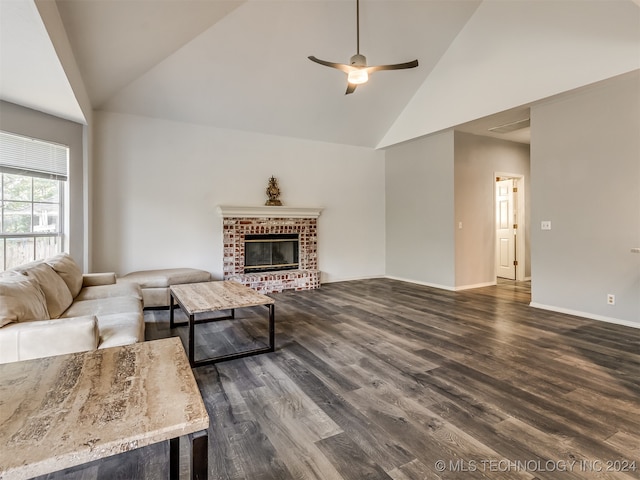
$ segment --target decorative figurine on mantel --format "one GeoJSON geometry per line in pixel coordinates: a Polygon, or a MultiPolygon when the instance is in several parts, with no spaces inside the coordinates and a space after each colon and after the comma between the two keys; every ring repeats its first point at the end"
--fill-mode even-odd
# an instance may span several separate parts
{"type": "Polygon", "coordinates": [[[266,191],[268,198],[265,204],[267,206],[282,206],[282,203],[279,198],[280,194],[280,190],[278,186],[277,179],[273,176],[271,176],[266,191]]]}

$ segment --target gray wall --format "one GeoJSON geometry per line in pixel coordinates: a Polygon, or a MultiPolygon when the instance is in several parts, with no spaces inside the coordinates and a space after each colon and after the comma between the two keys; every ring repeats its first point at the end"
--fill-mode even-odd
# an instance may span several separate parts
{"type": "Polygon", "coordinates": [[[386,151],[386,276],[451,289],[455,287],[454,186],[454,135],[452,130],[395,146],[386,151]]]}
{"type": "Polygon", "coordinates": [[[223,249],[222,218],[216,210],[217,205],[240,206],[264,205],[266,198],[265,189],[271,174],[278,179],[283,204],[290,207],[318,207],[323,209],[318,221],[318,260],[323,283],[384,275],[385,186],[384,153],[373,149],[222,129],[216,127],[98,111],[94,121],[93,208],[93,256],[95,269],[123,274],[137,270],[176,267],[195,267],[210,271],[215,278],[223,278],[223,249]]]}
{"type": "Polygon", "coordinates": [[[563,96],[531,108],[532,245],[532,305],[640,326],[640,254],[629,253],[631,248],[640,246],[640,73],[636,71],[583,91],[563,96]],[[552,231],[541,231],[539,223],[544,220],[552,221],[552,231]],[[607,293],[616,294],[616,306],[606,305],[607,293]]]}
{"type": "MultiPolygon", "coordinates": [[[[455,132],[455,223],[456,227],[455,270],[455,286],[461,288],[496,282],[495,268],[496,236],[495,221],[495,176],[497,172],[524,175],[525,204],[529,205],[530,171],[529,145],[474,135],[466,133],[455,132]],[[463,229],[458,228],[458,223],[462,222],[463,229]]],[[[526,239],[529,235],[528,222],[526,218],[520,231],[524,233],[526,239]]],[[[525,277],[530,275],[530,262],[525,260],[525,277]]],[[[528,253],[531,248],[525,248],[528,253]]]]}
{"type": "Polygon", "coordinates": [[[83,145],[83,125],[10,103],[2,101],[0,105],[0,130],[58,143],[69,146],[69,200],[68,205],[69,215],[67,219],[68,237],[68,251],[83,269],[84,268],[85,250],[85,216],[84,211],[86,203],[84,188],[83,160],[84,156],[83,145]]]}

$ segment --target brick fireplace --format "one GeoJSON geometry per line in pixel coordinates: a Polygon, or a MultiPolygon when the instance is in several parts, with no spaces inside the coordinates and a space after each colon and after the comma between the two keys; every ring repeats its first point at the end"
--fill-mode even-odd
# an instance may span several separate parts
{"type": "Polygon", "coordinates": [[[318,270],[317,247],[317,220],[322,209],[316,208],[294,208],[279,206],[245,207],[219,206],[218,211],[223,219],[223,265],[224,279],[237,281],[262,293],[279,292],[285,290],[306,290],[318,288],[320,284],[320,275],[318,270]],[[294,270],[270,271],[255,273],[245,272],[245,236],[268,235],[294,235],[298,235],[298,268],[294,270]]]}

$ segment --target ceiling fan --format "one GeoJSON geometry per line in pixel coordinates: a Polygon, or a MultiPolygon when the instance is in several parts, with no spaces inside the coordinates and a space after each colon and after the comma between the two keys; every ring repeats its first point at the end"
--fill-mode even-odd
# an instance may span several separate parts
{"type": "Polygon", "coordinates": [[[310,60],[319,64],[338,69],[348,74],[348,83],[345,95],[353,93],[358,85],[366,83],[370,74],[377,71],[384,70],[395,70],[413,68],[418,67],[418,59],[409,62],[389,65],[367,66],[366,57],[360,54],[359,27],[359,0],[356,0],[357,34],[357,53],[351,57],[349,65],[345,64],[331,62],[319,59],[314,56],[308,56],[310,60]]]}

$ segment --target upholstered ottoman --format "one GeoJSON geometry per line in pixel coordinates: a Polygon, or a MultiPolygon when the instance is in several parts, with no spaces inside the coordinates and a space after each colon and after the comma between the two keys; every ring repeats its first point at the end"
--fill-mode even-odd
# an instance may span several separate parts
{"type": "Polygon", "coordinates": [[[118,278],[118,282],[132,282],[136,283],[140,286],[145,308],[169,307],[170,303],[169,292],[169,287],[173,285],[202,282],[206,282],[211,280],[211,274],[206,271],[190,268],[173,268],[169,269],[148,270],[132,272],[118,278]]]}

